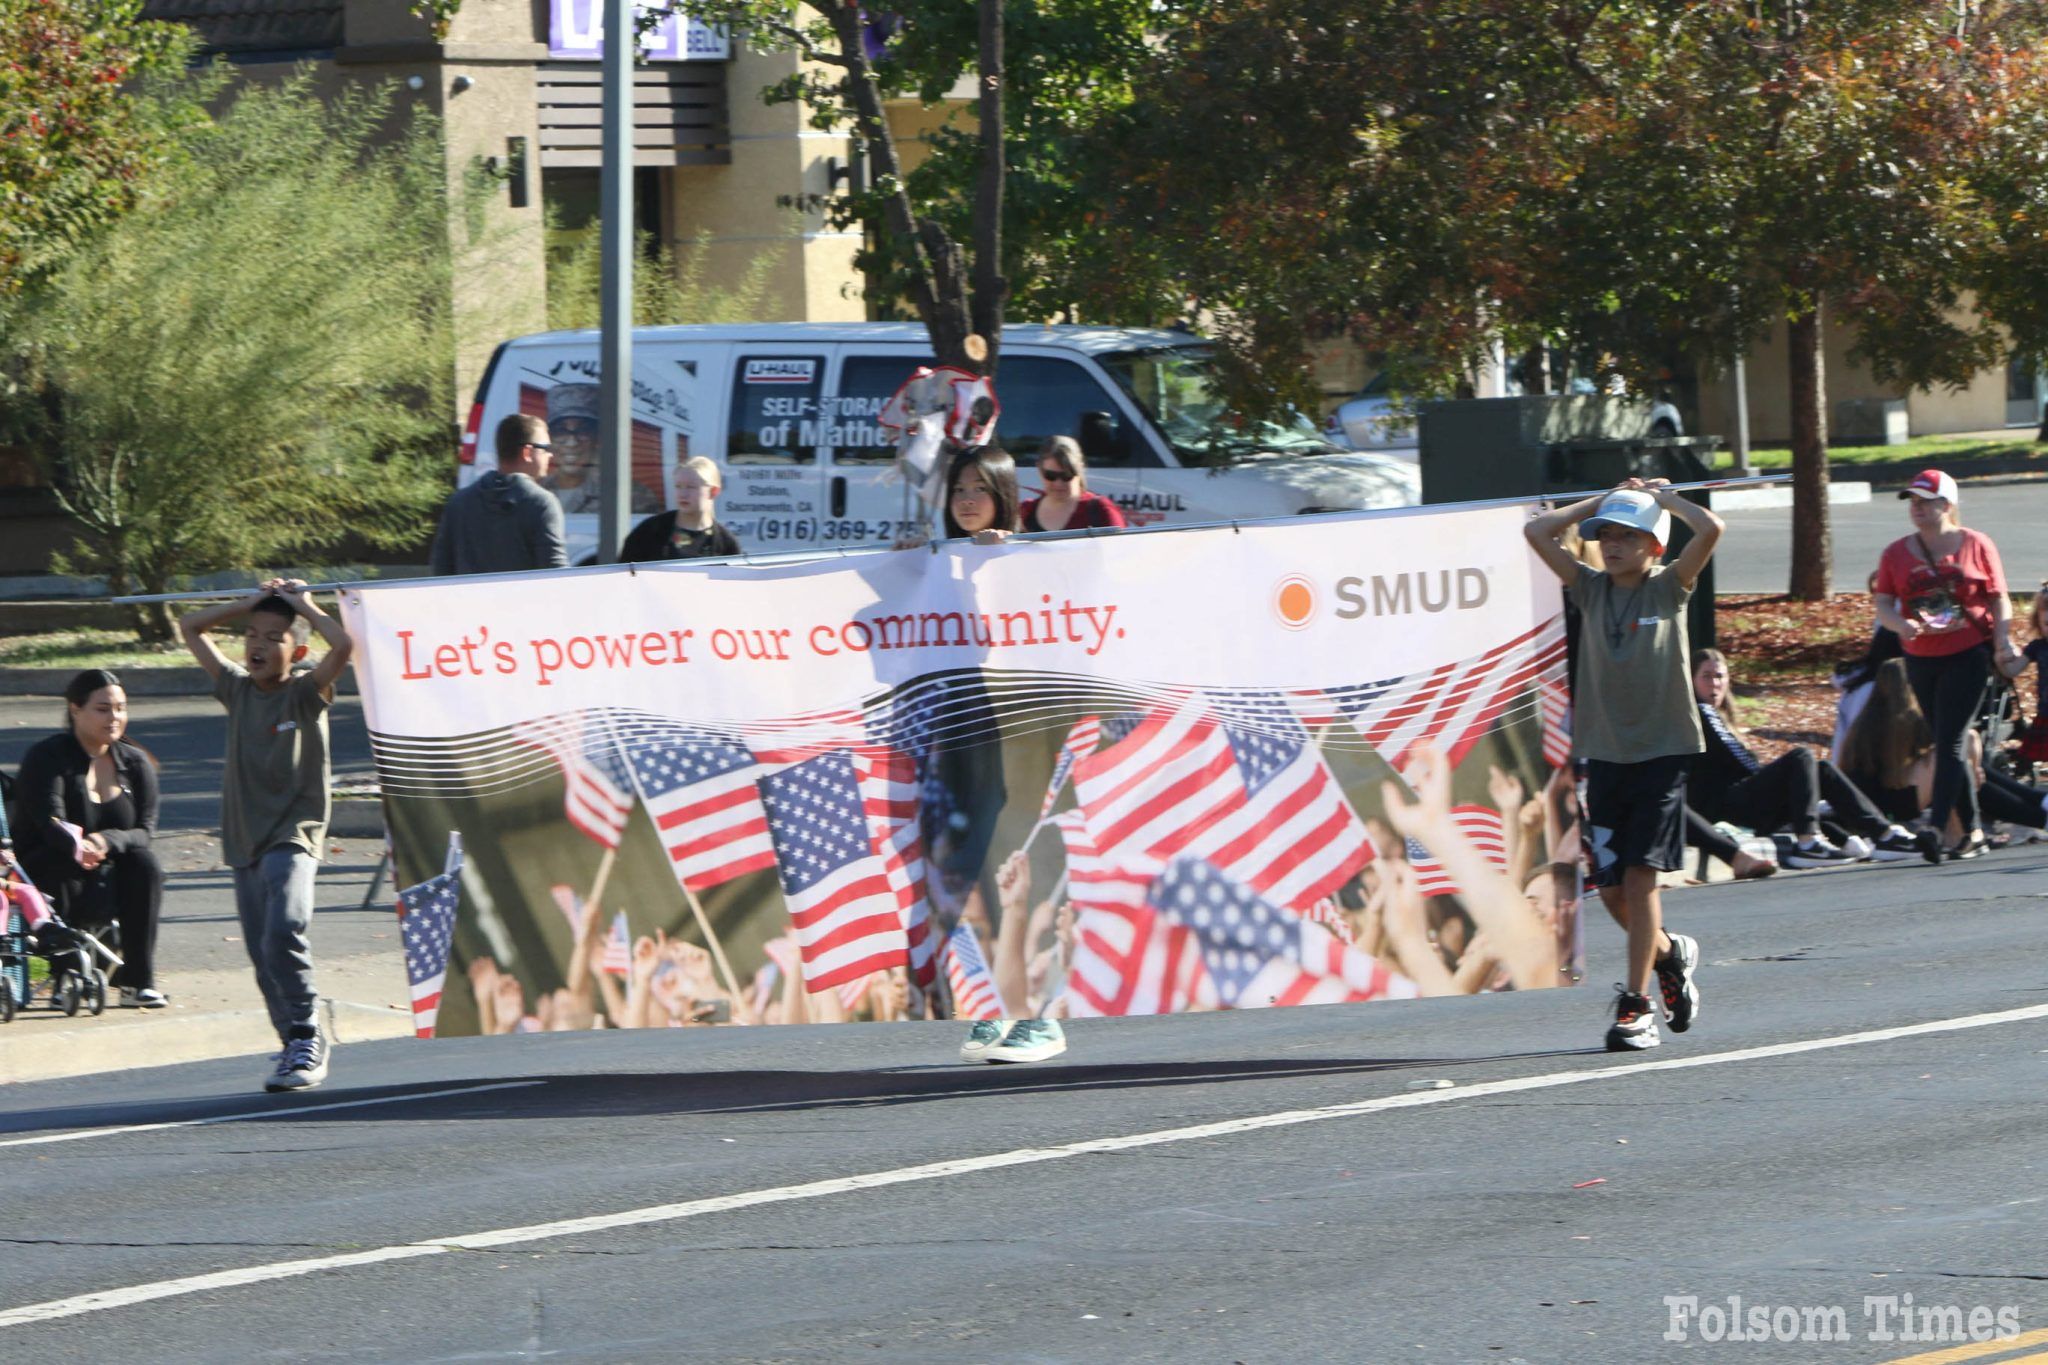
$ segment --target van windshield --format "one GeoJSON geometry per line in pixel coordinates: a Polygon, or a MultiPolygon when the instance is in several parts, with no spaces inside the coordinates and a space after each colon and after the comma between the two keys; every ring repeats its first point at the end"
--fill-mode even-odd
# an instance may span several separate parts
{"type": "Polygon", "coordinates": [[[1334,450],[1308,418],[1298,412],[1270,420],[1253,421],[1227,409],[1215,385],[1213,350],[1205,345],[1109,353],[1098,358],[1103,367],[1151,419],[1184,466],[1215,466],[1255,453],[1318,454],[1334,450]]]}

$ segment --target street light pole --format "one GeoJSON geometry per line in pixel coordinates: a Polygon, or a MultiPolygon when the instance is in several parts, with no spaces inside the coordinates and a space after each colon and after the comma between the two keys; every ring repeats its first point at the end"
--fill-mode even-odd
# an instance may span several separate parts
{"type": "Polygon", "coordinates": [[[630,515],[631,370],[634,226],[633,207],[632,89],[636,42],[634,0],[605,0],[602,105],[602,150],[600,220],[602,234],[600,363],[599,522],[598,563],[616,563],[630,515]]]}

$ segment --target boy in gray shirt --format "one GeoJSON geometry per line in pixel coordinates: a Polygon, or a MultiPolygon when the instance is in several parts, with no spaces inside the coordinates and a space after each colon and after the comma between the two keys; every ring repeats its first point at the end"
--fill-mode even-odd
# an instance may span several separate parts
{"type": "Polygon", "coordinates": [[[1698,1013],[1697,943],[1663,928],[1656,876],[1683,865],[1686,770],[1704,745],[1693,695],[1684,611],[1723,528],[1717,516],[1670,491],[1667,480],[1628,479],[1609,493],[1539,515],[1529,522],[1524,533],[1538,555],[1565,584],[1582,614],[1573,695],[1573,755],[1586,764],[1587,818],[1593,842],[1596,885],[1607,910],[1628,932],[1628,970],[1605,1041],[1610,1051],[1647,1049],[1662,1042],[1648,990],[1655,974],[1673,1033],[1687,1032],[1698,1013]],[[1605,571],[1578,561],[1557,537],[1576,520],[1584,537],[1597,539],[1605,571]],[[1674,562],[1660,565],[1673,515],[1690,526],[1693,536],[1674,562]]]}
{"type": "Polygon", "coordinates": [[[190,651],[214,681],[214,694],[229,713],[222,805],[222,855],[233,871],[238,914],[247,951],[283,1051],[264,1088],[275,1091],[311,1088],[326,1079],[329,1047],[319,1028],[308,933],[313,907],[313,882],[330,814],[330,768],[327,713],[335,683],[351,658],[352,644],[343,627],[306,596],[303,581],[275,579],[248,595],[191,612],[180,620],[180,631],[190,651]],[[244,616],[244,666],[225,659],[207,634],[210,627],[244,616]],[[294,674],[292,666],[304,658],[311,629],[318,629],[329,649],[312,669],[294,674]]]}

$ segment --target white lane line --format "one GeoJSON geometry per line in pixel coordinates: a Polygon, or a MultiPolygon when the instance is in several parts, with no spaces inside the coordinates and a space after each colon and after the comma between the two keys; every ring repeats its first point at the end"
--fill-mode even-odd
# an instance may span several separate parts
{"type": "Polygon", "coordinates": [[[1701,1055],[1476,1083],[1449,1090],[1415,1092],[1040,1148],[1030,1148],[558,1221],[470,1233],[346,1254],[272,1263],[123,1287],[0,1311],[0,1328],[30,1324],[224,1288],[281,1280],[368,1264],[524,1244],[690,1218],[772,1204],[810,1199],[1098,1154],[1571,1085],[1622,1080],[1648,1074],[1744,1062],[2048,1018],[2048,1003],[2005,1011],[1701,1055]]]}
{"type": "Polygon", "coordinates": [[[56,1134],[0,1140],[0,1148],[57,1143],[136,1133],[237,1122],[289,1118],[304,1114],[543,1085],[545,1080],[527,1080],[495,1083],[432,1091],[417,1092],[337,1102],[166,1122],[74,1131],[56,1134]]]}

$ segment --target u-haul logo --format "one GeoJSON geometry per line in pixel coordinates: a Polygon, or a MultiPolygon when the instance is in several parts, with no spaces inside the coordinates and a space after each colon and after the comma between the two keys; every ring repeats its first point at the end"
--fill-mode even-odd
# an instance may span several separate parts
{"type": "Polygon", "coordinates": [[[748,359],[743,370],[743,382],[750,384],[808,384],[814,381],[817,361],[807,358],[772,358],[768,359],[748,359]]]}

